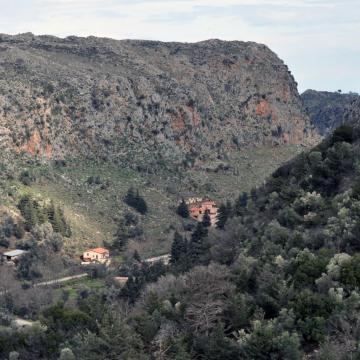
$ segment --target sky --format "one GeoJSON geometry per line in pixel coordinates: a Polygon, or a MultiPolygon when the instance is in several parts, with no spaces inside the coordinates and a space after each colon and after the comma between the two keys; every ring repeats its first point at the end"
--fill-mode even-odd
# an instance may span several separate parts
{"type": "Polygon", "coordinates": [[[215,38],[225,40],[256,41],[267,45],[281,57],[289,67],[299,85],[299,92],[309,89],[336,91],[340,89],[344,92],[360,92],[360,0],[0,0],[0,33],[13,34],[31,32],[37,35],[48,34],[63,37],[71,35],[108,37],[116,39],[140,39],[193,42],[215,38]]]}

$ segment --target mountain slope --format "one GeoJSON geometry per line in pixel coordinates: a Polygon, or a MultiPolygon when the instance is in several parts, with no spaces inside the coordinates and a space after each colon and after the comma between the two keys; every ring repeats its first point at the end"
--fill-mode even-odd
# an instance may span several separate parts
{"type": "Polygon", "coordinates": [[[341,125],[344,121],[344,116],[350,106],[351,106],[352,102],[359,98],[359,95],[354,93],[344,94],[337,92],[330,92],[322,91],[308,90],[300,95],[305,108],[311,120],[311,123],[321,136],[326,136],[337,127],[341,125]]]}
{"type": "Polygon", "coordinates": [[[115,159],[134,168],[152,171],[166,162],[185,163],[190,166],[207,158],[224,158],[227,152],[246,146],[301,143],[310,135],[309,120],[302,110],[294,79],[282,61],[263,44],[212,40],[194,44],[168,43],[145,41],[118,41],[107,39],[70,37],[65,39],[46,36],[35,37],[31,33],[15,36],[0,35],[0,70],[1,76],[0,91],[0,120],[3,149],[18,153],[25,153],[45,159],[83,156],[115,159]]]}

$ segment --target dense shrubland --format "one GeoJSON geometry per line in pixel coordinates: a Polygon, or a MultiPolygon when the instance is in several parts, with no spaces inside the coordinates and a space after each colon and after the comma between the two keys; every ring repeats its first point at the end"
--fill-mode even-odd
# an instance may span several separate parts
{"type": "MultiPolygon", "coordinates": [[[[44,327],[20,331],[3,327],[0,333],[1,356],[8,357],[11,351],[17,351],[22,359],[42,358],[47,359],[153,359],[176,360],[199,359],[215,360],[252,359],[276,359],[297,360],[306,356],[312,359],[347,360],[360,358],[360,291],[360,132],[355,128],[343,125],[329,138],[311,151],[300,156],[277,170],[264,185],[248,194],[241,194],[237,200],[223,205],[217,229],[208,228],[206,222],[198,223],[190,237],[175,231],[171,252],[172,257],[169,267],[160,264],[150,265],[142,262],[138,253],[105,278],[106,286],[100,290],[82,289],[71,301],[65,297],[37,311],[44,327]],[[111,280],[112,275],[129,276],[127,284],[122,288],[111,280]]],[[[137,217],[128,213],[122,221],[120,235],[136,226],[137,217]]]]}

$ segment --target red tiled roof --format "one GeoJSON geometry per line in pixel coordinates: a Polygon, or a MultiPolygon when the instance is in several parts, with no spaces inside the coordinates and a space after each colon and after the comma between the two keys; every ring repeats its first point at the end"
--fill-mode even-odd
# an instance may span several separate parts
{"type": "Polygon", "coordinates": [[[98,247],[100,248],[95,248],[87,250],[87,252],[93,252],[101,254],[108,253],[109,251],[107,249],[103,248],[98,247]]]}

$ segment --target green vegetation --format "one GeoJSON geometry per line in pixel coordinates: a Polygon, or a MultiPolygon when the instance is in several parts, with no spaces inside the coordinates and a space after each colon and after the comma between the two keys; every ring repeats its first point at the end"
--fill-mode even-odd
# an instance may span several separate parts
{"type": "Polygon", "coordinates": [[[189,215],[189,210],[188,206],[183,198],[182,200],[178,206],[177,210],[177,214],[184,218],[188,218],[190,214],[189,215]]]}
{"type": "MultiPolygon", "coordinates": [[[[329,263],[339,264],[334,244],[329,242],[328,250],[321,251],[322,228],[333,206],[333,194],[311,172],[317,170],[320,177],[336,176],[335,166],[342,171],[331,191],[338,192],[335,198],[351,185],[355,187],[356,161],[343,161],[357,152],[351,150],[357,143],[356,136],[349,147],[338,140],[313,150],[323,155],[305,154],[305,164],[300,166],[301,155],[294,163],[284,166],[295,172],[294,179],[281,179],[288,173],[281,168],[259,189],[241,187],[237,189],[235,180],[226,192],[230,199],[235,191],[241,195],[233,202],[224,200],[224,222],[219,230],[208,227],[208,219],[196,224],[175,215],[178,195],[168,187],[175,182],[162,176],[142,178],[139,174],[103,164],[90,168],[82,164],[70,163],[54,167],[34,166],[32,172],[36,180],[28,186],[13,180],[13,190],[7,199],[10,208],[12,199],[17,199],[16,205],[26,196],[32,201],[36,222],[21,240],[31,250],[28,257],[20,262],[14,275],[24,281],[23,287],[9,290],[6,302],[1,303],[4,309],[16,315],[41,320],[46,327],[32,329],[20,336],[20,330],[12,329],[0,337],[2,356],[8,357],[11,351],[17,351],[25,359],[58,359],[73,355],[78,359],[104,359],[104,353],[127,359],[149,359],[160,355],[167,360],[199,358],[210,359],[251,359],[271,354],[272,358],[296,359],[329,341],[328,322],[339,311],[345,311],[352,303],[335,288],[328,297],[329,285],[323,274],[330,274],[329,263]],[[56,289],[38,289],[38,297],[27,295],[34,293],[30,282],[48,279],[73,267],[71,254],[92,243],[101,245],[101,240],[112,247],[115,257],[111,268],[88,268],[92,278],[67,283],[56,289]],[[71,225],[72,236],[63,240],[58,249],[54,234],[58,234],[43,210],[53,202],[55,208],[64,209],[64,218],[71,225]],[[129,184],[139,190],[149,207],[145,216],[123,201],[129,192],[137,198],[137,190],[129,191],[129,184]],[[140,261],[148,255],[145,243],[154,255],[164,253],[165,248],[172,252],[169,267],[159,263],[153,265],[140,261]],[[311,182],[311,195],[301,188],[305,177],[311,182]],[[153,234],[166,235],[166,242],[154,242],[153,234]],[[114,276],[129,277],[125,285],[115,282],[114,276]],[[316,237],[304,242],[303,236],[308,236],[316,226],[316,237]],[[64,249],[61,263],[55,265],[59,249],[64,249]],[[310,212],[317,212],[316,216],[303,220],[310,212]],[[346,305],[339,304],[340,295],[346,305]],[[47,273],[51,263],[53,270],[47,273]]],[[[337,276],[353,294],[358,280],[357,265],[352,263],[337,276]]],[[[208,179],[227,175],[210,172],[200,186],[204,194],[212,195],[206,184],[208,179]]],[[[190,172],[189,178],[176,183],[183,191],[193,188],[190,172]]],[[[212,191],[217,190],[220,183],[214,182],[212,191]]],[[[227,173],[228,178],[236,179],[237,175],[227,173]]],[[[353,247],[348,255],[355,258],[353,247]]],[[[11,229],[12,225],[6,222],[5,229],[11,229]]]]}

